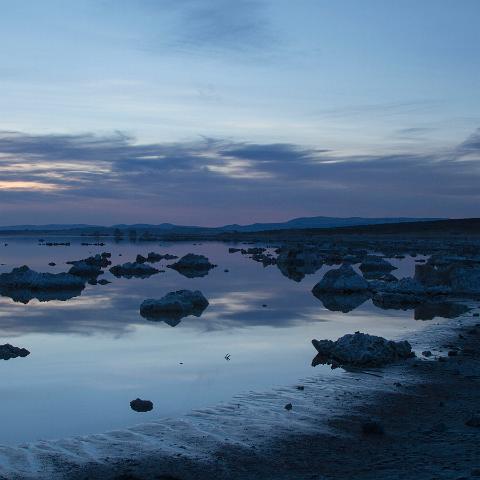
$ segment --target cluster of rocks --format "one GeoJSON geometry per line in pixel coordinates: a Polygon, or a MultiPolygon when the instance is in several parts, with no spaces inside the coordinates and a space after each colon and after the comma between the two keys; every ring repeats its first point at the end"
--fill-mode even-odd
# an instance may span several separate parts
{"type": "Polygon", "coordinates": [[[408,341],[401,341],[397,342],[381,337],[358,332],[352,334],[347,334],[335,341],[329,340],[312,340],[312,343],[318,353],[312,362],[313,367],[319,364],[326,364],[330,365],[334,368],[342,366],[345,367],[379,367],[391,363],[410,358],[415,356],[411,346],[408,341]]]}
{"type": "Polygon", "coordinates": [[[91,280],[96,278],[103,273],[102,269],[110,265],[111,264],[110,257],[111,259],[111,254],[107,252],[103,252],[103,253],[80,260],[73,261],[69,261],[66,263],[72,265],[68,273],[91,280]]]}
{"type": "Polygon", "coordinates": [[[189,278],[202,277],[208,274],[210,270],[216,267],[216,265],[212,264],[206,256],[190,253],[180,258],[177,262],[176,262],[166,267],[173,269],[177,271],[183,275],[189,278]]]}
{"type": "Polygon", "coordinates": [[[323,302],[326,308],[348,312],[371,297],[376,306],[386,309],[406,309],[419,308],[418,317],[427,318],[431,315],[426,311],[426,307],[432,311],[436,309],[445,310],[447,307],[452,315],[455,311],[465,311],[465,307],[456,308],[446,301],[449,297],[468,297],[480,295],[480,263],[475,263],[470,259],[459,257],[441,262],[436,258],[415,266],[415,277],[407,277],[400,279],[394,277],[385,279],[382,275],[388,275],[393,266],[380,257],[368,256],[360,266],[361,272],[374,272],[375,280],[369,280],[355,271],[351,265],[345,263],[339,268],[328,271],[324,276],[312,289],[313,294],[323,302]]]}
{"type": "Polygon", "coordinates": [[[148,299],[143,301],[140,307],[140,314],[147,319],[157,321],[163,321],[172,326],[176,326],[182,318],[191,315],[199,317],[207,307],[210,304],[200,291],[180,290],[169,293],[160,299],[148,299]]]}

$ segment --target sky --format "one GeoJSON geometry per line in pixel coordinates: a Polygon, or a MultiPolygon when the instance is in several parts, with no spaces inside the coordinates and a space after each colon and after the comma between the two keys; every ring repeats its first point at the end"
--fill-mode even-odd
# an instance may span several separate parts
{"type": "Polygon", "coordinates": [[[479,0],[159,0],[0,0],[0,224],[87,223],[109,225],[117,223],[170,223],[207,226],[285,220],[301,216],[365,216],[471,217],[479,215],[480,186],[480,4],[479,0]]]}

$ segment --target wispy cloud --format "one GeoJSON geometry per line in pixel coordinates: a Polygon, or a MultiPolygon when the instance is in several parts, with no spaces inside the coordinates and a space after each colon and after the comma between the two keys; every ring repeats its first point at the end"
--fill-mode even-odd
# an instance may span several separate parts
{"type": "Polygon", "coordinates": [[[240,221],[249,214],[252,219],[287,218],[290,214],[362,215],[429,215],[472,216],[479,199],[480,165],[478,161],[465,161],[465,155],[471,160],[480,152],[478,131],[460,145],[434,153],[358,156],[343,156],[328,150],[286,143],[263,144],[206,138],[188,142],[140,144],[133,138],[119,132],[106,136],[88,134],[74,135],[33,135],[3,131],[0,135],[0,201],[5,205],[27,204],[51,206],[52,200],[74,201],[80,205],[103,204],[95,214],[109,216],[113,211],[117,215],[144,215],[154,222],[156,214],[173,221],[185,221],[185,210],[192,219],[203,215],[206,223],[240,221]],[[175,218],[180,207],[186,208],[180,218],[175,218]],[[117,206],[128,205],[125,211],[117,206]]]}

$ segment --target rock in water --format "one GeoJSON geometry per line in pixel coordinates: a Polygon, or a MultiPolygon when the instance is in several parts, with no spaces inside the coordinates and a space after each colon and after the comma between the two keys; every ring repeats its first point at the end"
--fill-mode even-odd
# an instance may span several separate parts
{"type": "Polygon", "coordinates": [[[329,364],[334,367],[339,366],[359,366],[376,367],[415,356],[410,344],[406,341],[400,341],[398,342],[387,340],[381,337],[357,332],[354,334],[348,334],[340,338],[336,341],[326,340],[311,340],[318,353],[312,364],[329,364]]]}
{"type": "Polygon", "coordinates": [[[27,349],[23,348],[16,347],[9,344],[3,344],[5,345],[0,345],[0,359],[7,360],[18,357],[25,357],[29,355],[30,353],[27,349]]]}
{"type": "Polygon", "coordinates": [[[130,404],[131,409],[138,412],[147,412],[152,410],[153,408],[153,404],[151,401],[147,400],[142,400],[139,398],[136,399],[131,401],[130,404]]]}
{"type": "Polygon", "coordinates": [[[42,290],[70,290],[83,289],[85,286],[85,282],[77,276],[67,273],[60,273],[56,274],[50,273],[44,273],[33,271],[26,265],[21,267],[15,268],[9,273],[0,274],[0,288],[17,289],[42,290]]]}
{"type": "Polygon", "coordinates": [[[128,262],[121,265],[117,265],[109,269],[114,276],[119,277],[124,277],[128,278],[135,277],[145,278],[150,276],[159,272],[159,270],[151,266],[144,263],[128,262]]]}
{"type": "Polygon", "coordinates": [[[335,292],[340,293],[363,292],[367,291],[369,288],[369,284],[364,278],[354,271],[350,265],[344,263],[340,268],[331,270],[326,273],[320,282],[319,282],[313,287],[312,291],[316,296],[322,292],[335,292]]]}
{"type": "Polygon", "coordinates": [[[175,326],[181,318],[191,315],[199,317],[210,303],[207,300],[200,291],[180,290],[179,291],[171,292],[160,299],[148,299],[143,302],[140,307],[140,314],[144,317],[153,320],[163,320],[173,326],[175,326]]]}
{"type": "Polygon", "coordinates": [[[359,267],[362,272],[389,272],[397,268],[383,258],[378,256],[372,255],[367,255],[364,260],[359,267]]]}
{"type": "Polygon", "coordinates": [[[167,267],[171,268],[186,276],[190,278],[204,276],[208,274],[209,270],[217,266],[209,262],[207,257],[190,253],[181,258],[175,263],[167,267]]]}

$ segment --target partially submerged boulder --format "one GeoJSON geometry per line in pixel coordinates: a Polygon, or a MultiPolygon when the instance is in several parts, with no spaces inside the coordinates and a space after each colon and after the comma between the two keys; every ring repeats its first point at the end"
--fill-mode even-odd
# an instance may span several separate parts
{"type": "Polygon", "coordinates": [[[366,292],[369,288],[369,284],[364,278],[354,271],[354,270],[349,264],[343,264],[340,268],[331,270],[326,273],[320,282],[319,282],[313,287],[312,291],[316,296],[322,292],[352,293],[353,292],[366,292]]]}
{"type": "Polygon", "coordinates": [[[168,267],[177,271],[187,277],[191,278],[204,276],[208,274],[209,270],[216,267],[216,265],[212,264],[206,256],[189,253],[181,258],[175,263],[171,265],[168,265],[168,267]]]}
{"type": "Polygon", "coordinates": [[[317,356],[313,360],[312,365],[325,364],[333,365],[331,367],[346,366],[369,367],[377,367],[415,356],[410,344],[406,341],[395,342],[381,337],[357,332],[354,334],[347,334],[335,341],[327,340],[312,340],[312,344],[318,352],[317,356]]]}
{"type": "Polygon", "coordinates": [[[110,272],[117,277],[124,277],[128,278],[135,277],[145,278],[157,273],[161,271],[151,266],[144,263],[128,262],[123,264],[114,266],[115,267],[110,268],[110,272]]]}
{"type": "Polygon", "coordinates": [[[140,307],[140,314],[144,317],[150,320],[162,320],[173,326],[177,325],[182,318],[191,315],[199,317],[207,307],[210,304],[200,291],[180,290],[169,293],[160,299],[148,299],[143,302],[140,307]]]}
{"type": "Polygon", "coordinates": [[[21,357],[25,357],[29,355],[30,353],[27,349],[13,346],[9,344],[3,344],[5,345],[0,345],[0,359],[4,360],[8,360],[14,358],[21,357]]]}

